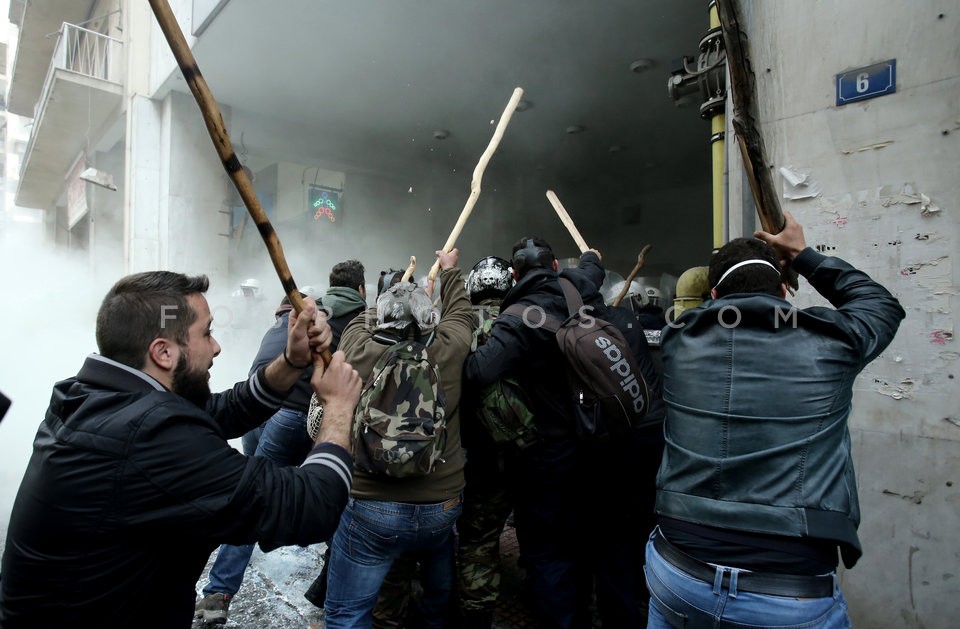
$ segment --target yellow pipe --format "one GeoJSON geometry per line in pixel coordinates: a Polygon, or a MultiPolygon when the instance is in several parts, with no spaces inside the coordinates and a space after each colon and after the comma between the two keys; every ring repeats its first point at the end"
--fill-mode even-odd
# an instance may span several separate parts
{"type": "MultiPolygon", "coordinates": [[[[713,196],[713,246],[716,250],[724,244],[723,223],[723,182],[725,157],[725,142],[722,135],[712,141],[712,174],[713,196]]],[[[711,130],[713,139],[725,131],[725,114],[719,114],[711,117],[711,130]]]]}
{"type": "MultiPolygon", "coordinates": [[[[725,142],[724,138],[726,129],[725,116],[722,109],[718,109],[716,113],[710,117],[711,127],[712,173],[712,207],[713,249],[719,249],[724,243],[723,218],[723,191],[725,156],[725,142]]],[[[698,306],[709,296],[708,267],[701,266],[688,269],[678,279],[676,286],[673,312],[672,316],[674,320],[684,311],[698,306]]],[[[716,0],[711,0],[709,4],[710,30],[721,28],[716,0]]]]}
{"type": "MultiPolygon", "coordinates": [[[[724,244],[723,223],[723,186],[725,146],[724,134],[726,126],[724,113],[720,113],[711,117],[712,178],[713,222],[713,248],[718,249],[724,244]]],[[[721,28],[716,0],[712,0],[709,5],[709,11],[710,29],[721,28]]]]}

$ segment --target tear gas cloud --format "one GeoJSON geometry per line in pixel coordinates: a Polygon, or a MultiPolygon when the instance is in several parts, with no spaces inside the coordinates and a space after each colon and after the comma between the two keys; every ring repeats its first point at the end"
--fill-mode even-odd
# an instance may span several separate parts
{"type": "Polygon", "coordinates": [[[32,449],[32,442],[50,399],[53,383],[76,374],[86,355],[95,351],[95,318],[99,303],[109,286],[90,277],[85,257],[46,253],[37,239],[6,234],[0,252],[0,286],[3,292],[4,325],[0,327],[0,344],[4,352],[4,360],[0,364],[0,388],[13,403],[0,424],[0,526],[5,532],[13,501],[32,449]]]}

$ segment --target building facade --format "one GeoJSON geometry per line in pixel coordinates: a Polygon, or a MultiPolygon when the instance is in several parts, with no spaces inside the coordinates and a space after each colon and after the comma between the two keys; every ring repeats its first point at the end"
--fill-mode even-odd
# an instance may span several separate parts
{"type": "MultiPolygon", "coordinates": [[[[737,144],[727,140],[721,159],[723,201],[719,233],[711,221],[710,132],[694,111],[669,103],[664,87],[678,56],[691,51],[708,27],[706,2],[655,3],[648,8],[582,3],[556,17],[545,2],[490,2],[494,16],[468,4],[371,2],[349,7],[303,0],[170,0],[170,5],[218,104],[240,163],[247,167],[298,284],[323,286],[332,263],[361,258],[374,285],[377,270],[403,267],[416,254],[422,276],[469,201],[471,175],[515,84],[527,79],[524,108],[516,112],[483,177],[483,188],[461,240],[461,267],[489,253],[504,255],[515,239],[528,232],[548,238],[560,254],[577,255],[576,246],[543,197],[555,188],[590,244],[603,250],[608,268],[628,272],[643,244],[654,243],[642,275],[658,279],[707,262],[713,240],[752,234],[757,223],[737,144]],[[596,56],[615,44],[591,33],[616,33],[622,27],[633,44],[620,54],[625,72],[588,94],[587,77],[604,73],[596,56]],[[624,55],[641,56],[656,36],[658,54],[643,62],[624,55]],[[511,58],[511,42],[523,40],[531,47],[511,58]],[[556,136],[536,126],[544,119],[560,129],[556,136]],[[377,26],[392,23],[401,37],[377,26]]],[[[950,627],[960,612],[957,582],[960,473],[960,394],[956,330],[960,180],[960,12],[950,0],[922,2],[843,0],[805,3],[740,1],[757,83],[761,127],[784,207],[805,226],[808,243],[866,270],[898,296],[909,314],[892,346],[858,378],[851,426],[860,490],[864,557],[855,569],[840,573],[856,627],[950,627]],[[884,67],[892,81],[877,90],[884,67]]],[[[193,96],[147,3],[122,0],[12,0],[8,16],[19,32],[7,79],[7,109],[33,120],[15,182],[15,204],[40,210],[46,243],[82,254],[93,274],[112,277],[156,267],[207,275],[226,291],[249,275],[272,281],[272,263],[214,148],[193,96]]],[[[821,303],[803,284],[795,303],[821,303]]],[[[280,300],[278,284],[267,296],[280,300]]]]}

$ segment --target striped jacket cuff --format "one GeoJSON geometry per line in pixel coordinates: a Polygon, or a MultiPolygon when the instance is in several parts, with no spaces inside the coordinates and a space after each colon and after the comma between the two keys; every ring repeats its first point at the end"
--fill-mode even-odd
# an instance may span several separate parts
{"type": "Polygon", "coordinates": [[[349,493],[352,487],[352,459],[345,449],[338,445],[330,443],[321,443],[314,447],[301,465],[301,467],[309,465],[322,465],[332,470],[340,477],[349,493]]]}
{"type": "Polygon", "coordinates": [[[272,408],[279,408],[284,398],[285,392],[278,392],[270,387],[267,383],[265,373],[266,365],[255,371],[248,380],[250,392],[257,402],[272,408]]]}

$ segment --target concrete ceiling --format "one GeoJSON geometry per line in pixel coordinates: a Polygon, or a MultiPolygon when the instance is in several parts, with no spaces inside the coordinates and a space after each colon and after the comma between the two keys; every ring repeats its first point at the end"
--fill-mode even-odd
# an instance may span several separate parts
{"type": "MultiPolygon", "coordinates": [[[[706,0],[369,0],[346,2],[307,0],[229,0],[202,34],[192,50],[216,100],[235,111],[296,125],[313,155],[288,156],[270,135],[236,127],[229,130],[237,151],[286,159],[331,159],[366,170],[436,167],[472,171],[515,87],[523,87],[530,109],[515,114],[493,161],[517,174],[536,173],[543,181],[588,182],[628,198],[638,190],[679,189],[691,178],[709,178],[709,124],[700,119],[695,105],[679,109],[667,96],[666,80],[681,55],[694,53],[709,24],[706,0]],[[631,64],[640,58],[652,62],[644,72],[633,72],[631,64]],[[433,137],[438,129],[450,133],[443,141],[433,137]],[[583,127],[581,134],[566,133],[570,126],[583,127]]],[[[172,76],[168,87],[188,91],[181,78],[172,76]]]]}

